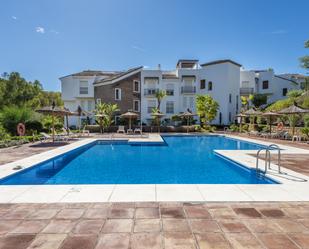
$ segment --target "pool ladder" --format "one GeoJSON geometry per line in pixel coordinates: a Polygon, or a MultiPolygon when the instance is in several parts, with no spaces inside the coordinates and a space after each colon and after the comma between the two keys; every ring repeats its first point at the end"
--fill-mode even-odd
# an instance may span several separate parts
{"type": "Polygon", "coordinates": [[[270,168],[271,160],[271,155],[270,150],[272,150],[274,149],[278,151],[278,173],[281,173],[281,150],[279,146],[275,144],[272,144],[267,147],[268,148],[258,150],[256,157],[256,170],[257,174],[261,171],[259,168],[259,163],[260,153],[265,150],[265,169],[263,173],[265,174],[267,173],[267,169],[272,169],[270,168]]]}

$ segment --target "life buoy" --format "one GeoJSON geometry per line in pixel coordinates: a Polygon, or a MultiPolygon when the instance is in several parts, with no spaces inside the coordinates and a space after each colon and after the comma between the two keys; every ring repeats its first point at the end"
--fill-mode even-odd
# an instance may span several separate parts
{"type": "Polygon", "coordinates": [[[277,129],[280,131],[282,131],[284,127],[283,123],[281,122],[280,121],[277,125],[277,129]]]}
{"type": "Polygon", "coordinates": [[[19,123],[17,126],[17,134],[20,136],[24,136],[25,134],[26,128],[25,130],[25,125],[23,123],[19,123]]]}

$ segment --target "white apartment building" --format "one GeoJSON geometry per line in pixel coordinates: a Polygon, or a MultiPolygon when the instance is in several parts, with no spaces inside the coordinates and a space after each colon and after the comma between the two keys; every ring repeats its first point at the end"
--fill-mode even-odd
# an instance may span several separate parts
{"type": "Polygon", "coordinates": [[[286,98],[286,95],[288,91],[297,89],[301,89],[302,83],[305,79],[303,75],[287,74],[276,75],[273,70],[251,70],[247,71],[240,71],[240,96],[247,96],[256,93],[263,94],[267,95],[267,105],[280,99],[286,98]]]}
{"type": "MultiPolygon", "coordinates": [[[[158,105],[155,93],[160,90],[165,90],[167,95],[162,101],[160,107],[161,112],[166,115],[162,118],[169,120],[173,115],[190,110],[196,114],[196,96],[199,94],[210,94],[219,104],[219,109],[218,114],[213,124],[227,125],[235,121],[236,114],[240,112],[241,103],[240,96],[247,96],[255,93],[266,94],[268,97],[267,102],[271,103],[279,99],[285,98],[287,91],[294,89],[300,89],[306,77],[296,74],[285,74],[277,75],[271,70],[241,70],[241,65],[231,60],[219,60],[206,63],[200,65],[198,60],[189,60],[184,59],[178,61],[174,70],[168,71],[162,70],[160,66],[156,69],[147,69],[140,67],[118,72],[96,71],[88,70],[66,76],[60,78],[61,84],[62,98],[64,102],[64,106],[71,111],[76,111],[79,105],[84,111],[93,112],[96,101],[120,103],[122,111],[132,110],[132,109],[140,111],[142,122],[149,123],[152,118],[151,114],[151,110],[158,105]],[[121,102],[115,97],[119,96],[119,91],[122,91],[121,102]],[[129,104],[125,103],[133,103],[134,108],[129,104]],[[106,85],[103,89],[101,85],[106,85]],[[135,74],[134,78],[131,74],[135,74]]],[[[79,125],[78,117],[69,117],[69,125],[79,125]]],[[[90,115],[91,123],[94,123],[94,119],[90,115]]]]}
{"type": "Polygon", "coordinates": [[[151,110],[158,105],[157,101],[155,97],[155,93],[160,90],[165,90],[167,95],[161,102],[160,110],[165,114],[165,118],[170,118],[174,115],[184,112],[188,109],[196,114],[196,107],[195,103],[197,94],[209,94],[219,103],[220,107],[217,117],[213,122],[215,124],[228,124],[234,121],[235,116],[239,110],[240,100],[239,96],[240,68],[241,65],[231,60],[225,60],[215,61],[199,65],[197,60],[179,60],[174,71],[164,71],[159,68],[155,70],[144,69],[141,73],[141,113],[143,122],[147,123],[152,119],[151,110]]]}
{"type": "MultiPolygon", "coordinates": [[[[95,108],[94,92],[94,88],[93,84],[95,81],[103,79],[112,76],[117,72],[96,71],[92,70],[87,70],[81,72],[61,77],[60,79],[61,83],[61,96],[64,103],[64,107],[68,108],[69,110],[73,112],[77,111],[79,105],[84,111],[92,113],[95,108]]],[[[69,124],[75,126],[79,125],[79,117],[75,116],[69,116],[69,124]]],[[[92,123],[94,122],[93,117],[90,116],[90,122],[92,123]]]]}

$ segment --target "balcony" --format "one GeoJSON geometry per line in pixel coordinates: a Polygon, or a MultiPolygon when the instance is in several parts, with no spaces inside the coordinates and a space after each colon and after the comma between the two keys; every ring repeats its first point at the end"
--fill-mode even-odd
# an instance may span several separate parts
{"type": "Polygon", "coordinates": [[[148,89],[144,89],[144,96],[153,96],[157,93],[159,89],[151,88],[146,88],[148,89]]]}
{"type": "Polygon", "coordinates": [[[254,88],[250,88],[246,87],[248,88],[240,88],[240,94],[243,95],[247,95],[255,93],[254,92],[254,88]]]}
{"type": "Polygon", "coordinates": [[[184,94],[192,94],[196,93],[196,87],[194,86],[182,86],[181,89],[181,93],[184,94]]]}

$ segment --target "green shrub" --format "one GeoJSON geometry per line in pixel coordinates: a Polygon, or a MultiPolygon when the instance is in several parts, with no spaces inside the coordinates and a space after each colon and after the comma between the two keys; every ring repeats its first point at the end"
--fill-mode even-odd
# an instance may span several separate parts
{"type": "Polygon", "coordinates": [[[6,140],[10,138],[10,136],[2,125],[0,123],[0,140],[6,140]]]}
{"type": "Polygon", "coordinates": [[[309,127],[309,114],[305,114],[307,115],[304,115],[304,125],[305,127],[309,127]]]}
{"type": "Polygon", "coordinates": [[[307,137],[308,140],[309,138],[309,127],[306,127],[301,129],[301,133],[307,137]]]}
{"type": "Polygon", "coordinates": [[[2,122],[4,128],[12,135],[16,135],[17,133],[17,127],[18,123],[24,123],[30,119],[33,112],[33,111],[27,108],[11,106],[10,107],[6,107],[2,110],[1,115],[1,124],[2,122]]]}
{"type": "MultiPolygon", "coordinates": [[[[234,132],[238,132],[239,131],[239,127],[237,125],[233,124],[231,124],[229,128],[230,130],[234,132]]],[[[244,126],[243,124],[242,128],[244,126]]]]}
{"type": "Polygon", "coordinates": [[[265,126],[262,128],[262,132],[266,133],[269,132],[269,126],[265,126]]]}
{"type": "MultiPolygon", "coordinates": [[[[46,130],[50,131],[52,127],[52,116],[48,115],[47,115],[43,117],[42,122],[43,128],[48,129],[46,130]]],[[[54,117],[54,125],[56,130],[60,130],[63,126],[63,119],[59,117],[54,117]]]]}
{"type": "Polygon", "coordinates": [[[199,125],[194,125],[194,131],[199,132],[201,131],[201,126],[199,125]]]}
{"type": "Polygon", "coordinates": [[[249,129],[249,125],[247,124],[243,124],[242,127],[242,131],[248,131],[249,129]]]}
{"type": "Polygon", "coordinates": [[[28,135],[32,135],[34,133],[36,134],[42,131],[43,130],[43,126],[41,122],[36,120],[30,120],[25,123],[26,131],[26,132],[28,135]]]}

